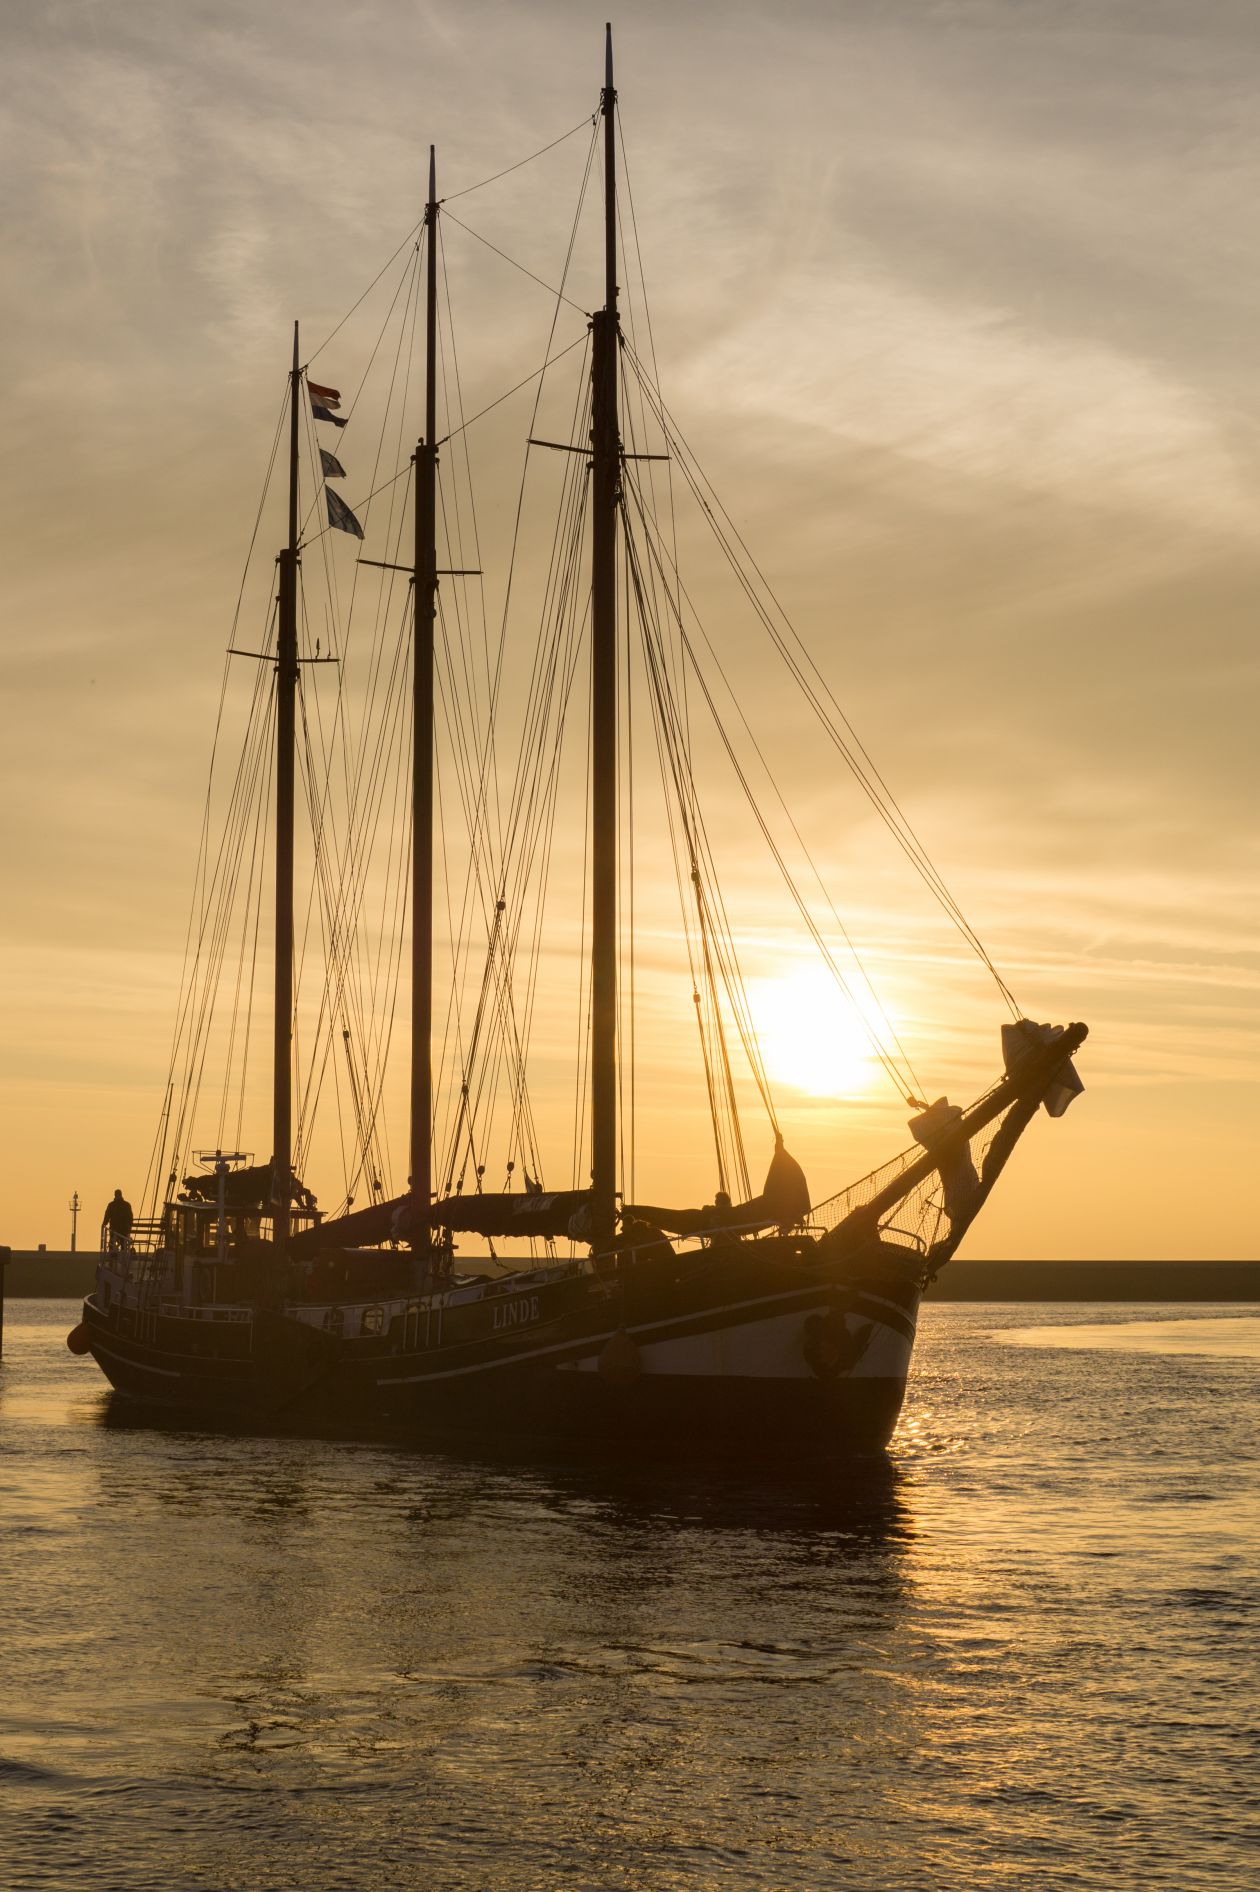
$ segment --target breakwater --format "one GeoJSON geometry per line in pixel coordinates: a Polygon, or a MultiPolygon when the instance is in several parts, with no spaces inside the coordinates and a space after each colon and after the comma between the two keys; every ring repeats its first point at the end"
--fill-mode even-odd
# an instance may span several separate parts
{"type": "MultiPolygon", "coordinates": [[[[947,1302],[1043,1302],[1260,1303],[1260,1261],[1046,1261],[956,1260],[947,1266],[928,1292],[931,1299],[947,1302]]],[[[91,1290],[97,1258],[93,1252],[12,1250],[5,1286],[10,1298],[80,1298],[91,1290]]]]}

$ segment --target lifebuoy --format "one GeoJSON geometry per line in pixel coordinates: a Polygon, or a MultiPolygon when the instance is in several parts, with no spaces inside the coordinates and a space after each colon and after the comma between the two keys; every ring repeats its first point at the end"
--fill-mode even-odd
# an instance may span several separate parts
{"type": "Polygon", "coordinates": [[[803,1325],[802,1346],[805,1358],[816,1375],[823,1379],[831,1379],[851,1369],[861,1357],[869,1343],[872,1331],[870,1323],[864,1323],[855,1329],[850,1330],[842,1310],[833,1308],[825,1313],[817,1312],[810,1315],[803,1325]]]}

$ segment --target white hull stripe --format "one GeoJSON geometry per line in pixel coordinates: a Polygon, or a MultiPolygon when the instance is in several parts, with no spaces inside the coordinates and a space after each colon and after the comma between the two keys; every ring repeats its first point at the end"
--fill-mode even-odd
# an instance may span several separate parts
{"type": "MultiPolygon", "coordinates": [[[[465,1366],[405,1375],[379,1376],[377,1386],[415,1385],[504,1370],[529,1361],[566,1356],[576,1361],[605,1346],[615,1332],[624,1331],[636,1340],[667,1328],[683,1334],[689,1330],[687,1321],[678,1317],[635,1325],[533,1349],[522,1350],[465,1366]]],[[[726,1305],[721,1314],[744,1312],[782,1308],[786,1297],[797,1303],[800,1311],[805,1312],[811,1303],[822,1310],[831,1305],[817,1290],[804,1290],[792,1297],[777,1295],[726,1305]]],[[[913,1340],[914,1324],[902,1307],[866,1294],[859,1296],[861,1303],[873,1303],[896,1314],[896,1323],[871,1317],[878,1324],[913,1340]]],[[[695,1321],[713,1318],[696,1316],[695,1321]]],[[[855,1307],[855,1314],[864,1311],[855,1307]]]]}

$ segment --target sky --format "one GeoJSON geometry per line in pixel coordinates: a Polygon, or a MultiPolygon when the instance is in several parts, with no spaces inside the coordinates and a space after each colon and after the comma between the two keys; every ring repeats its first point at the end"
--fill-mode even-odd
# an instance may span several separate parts
{"type": "MultiPolygon", "coordinates": [[[[1249,1182],[1257,1146],[1256,608],[1260,590],[1255,204],[1260,25],[1250,4],[1047,0],[786,4],[640,4],[614,17],[619,99],[663,393],[743,534],[987,948],[1032,1017],[1089,1021],[1084,1095],[1060,1123],[1036,1122],[963,1252],[974,1256],[1235,1257],[1258,1252],[1249,1182]]],[[[326,336],[417,221],[431,140],[452,212],[550,282],[557,280],[584,139],[457,203],[452,196],[574,128],[598,103],[605,9],[578,4],[113,4],[50,3],[0,16],[3,104],[4,703],[2,1241],[64,1246],[76,1188],[90,1229],[114,1185],[137,1192],[161,1105],[220,677],[292,333],[326,336]]],[[[922,1063],[929,1094],[974,1092],[996,1074],[999,1009],[854,798],[766,683],[750,631],[730,618],[726,655],[766,710],[773,748],[842,910],[922,1063]]],[[[551,316],[549,297],[459,230],[446,241],[468,412],[536,367],[551,316]]],[[[783,1127],[821,1195],[905,1144],[905,1110],[866,1074],[821,1095],[788,1044],[775,1087],[783,1127]]],[[[672,1083],[675,994],[664,972],[644,989],[638,1192],[712,1193],[672,1083]]],[[[797,994],[804,1037],[816,1028],[815,999],[764,872],[742,857],[732,816],[731,907],[772,1038],[797,994]]],[[[498,611],[527,407],[507,404],[475,439],[485,497],[487,594],[498,611]]],[[[371,304],[314,369],[341,379],[361,359],[371,304]]],[[[573,266],[575,300],[595,306],[599,249],[591,239],[573,266]]],[[[557,918],[552,946],[563,979],[575,937],[557,918]]]]}

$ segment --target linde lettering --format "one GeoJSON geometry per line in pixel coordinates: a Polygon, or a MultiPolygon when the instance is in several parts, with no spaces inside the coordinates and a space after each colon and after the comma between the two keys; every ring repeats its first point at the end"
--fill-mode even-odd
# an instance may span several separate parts
{"type": "Polygon", "coordinates": [[[539,1318],[540,1312],[540,1305],[538,1296],[533,1296],[515,1300],[496,1306],[493,1311],[493,1331],[497,1332],[528,1323],[539,1318]]]}

